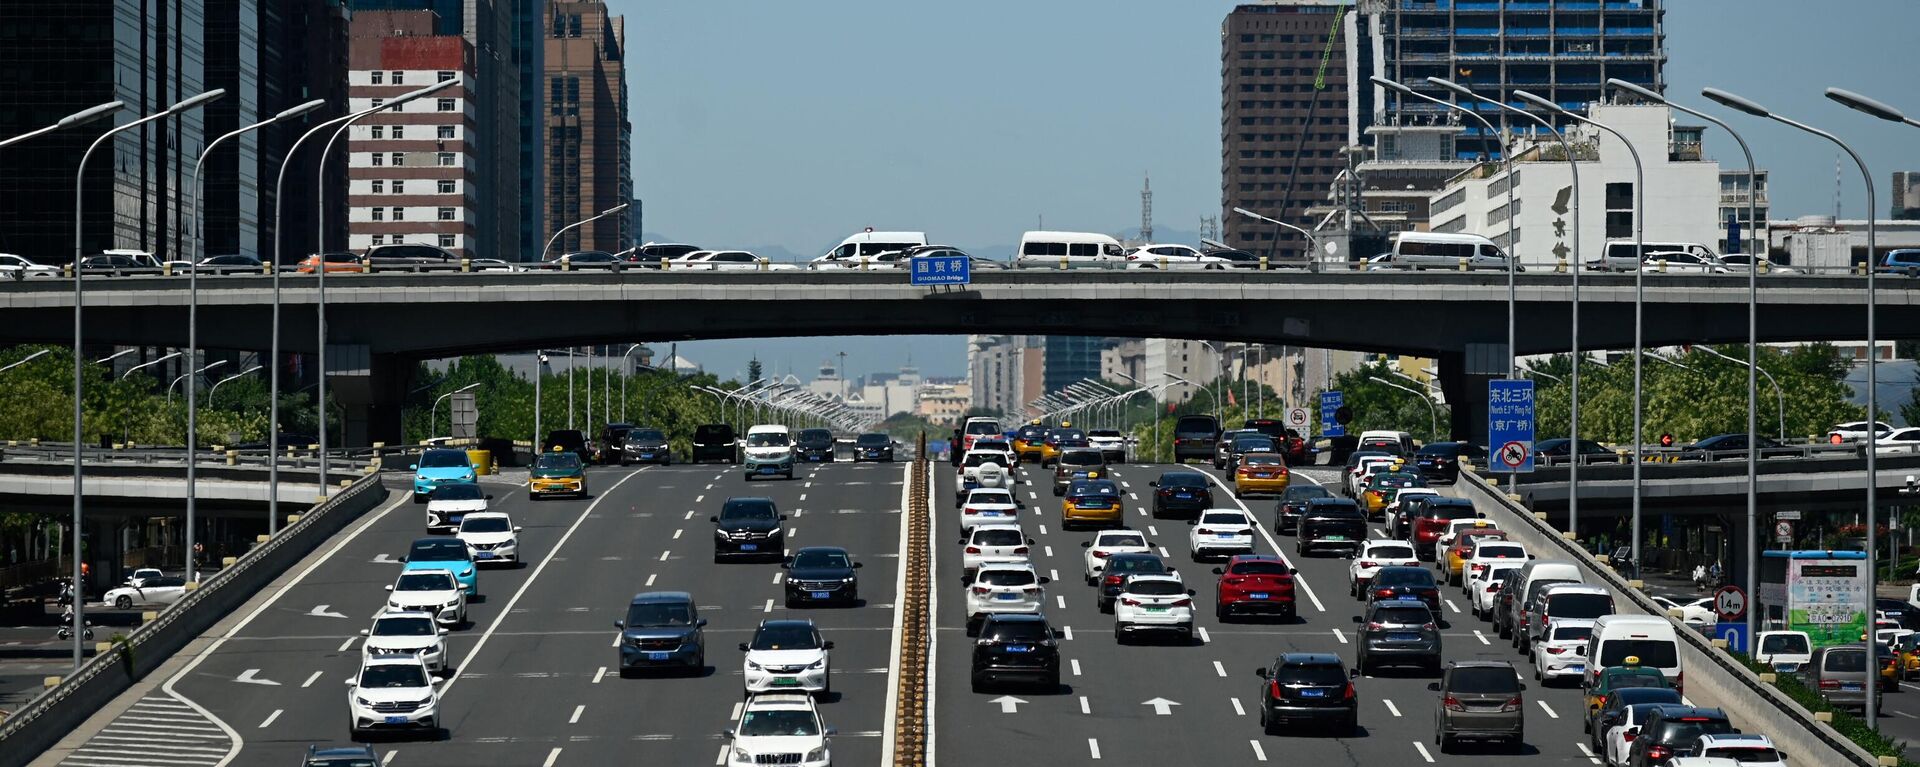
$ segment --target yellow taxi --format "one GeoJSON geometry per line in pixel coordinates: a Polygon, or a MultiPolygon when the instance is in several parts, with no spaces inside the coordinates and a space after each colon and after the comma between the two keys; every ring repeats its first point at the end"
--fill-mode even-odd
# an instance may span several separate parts
{"type": "Polygon", "coordinates": [[[577,497],[586,497],[588,491],[583,462],[577,453],[556,446],[554,452],[541,454],[530,469],[529,494],[531,498],[538,499],[553,495],[571,495],[577,497]]]}
{"type": "Polygon", "coordinates": [[[1407,488],[1423,488],[1428,486],[1425,480],[1417,473],[1406,471],[1404,463],[1396,463],[1389,470],[1375,473],[1366,480],[1366,489],[1361,499],[1368,516],[1374,518],[1383,518],[1387,507],[1396,499],[1399,490],[1407,488]]]}
{"type": "Polygon", "coordinates": [[[1491,539],[1508,540],[1508,534],[1504,531],[1493,528],[1489,522],[1484,528],[1479,526],[1459,532],[1451,545],[1447,550],[1444,561],[1446,581],[1451,584],[1460,582],[1467,558],[1478,543],[1475,539],[1491,539]]]}
{"type": "Polygon", "coordinates": [[[1284,494],[1290,483],[1290,472],[1283,457],[1279,453],[1267,452],[1256,452],[1242,455],[1234,474],[1235,492],[1241,495],[1260,493],[1284,494]]]}
{"type": "Polygon", "coordinates": [[[1920,674],[1920,631],[1901,635],[1895,638],[1892,643],[1893,649],[1898,654],[1903,679],[1911,679],[1920,674]]]}
{"type": "Polygon", "coordinates": [[[1074,480],[1064,495],[1061,524],[1064,529],[1072,529],[1079,526],[1105,527],[1120,524],[1123,519],[1123,507],[1118,486],[1112,480],[1074,480]]]}
{"type": "Polygon", "coordinates": [[[1017,460],[1024,462],[1030,461],[1037,462],[1042,460],[1044,449],[1044,440],[1047,430],[1044,426],[1034,423],[1020,428],[1011,443],[1012,447],[1015,452],[1017,460]]]}

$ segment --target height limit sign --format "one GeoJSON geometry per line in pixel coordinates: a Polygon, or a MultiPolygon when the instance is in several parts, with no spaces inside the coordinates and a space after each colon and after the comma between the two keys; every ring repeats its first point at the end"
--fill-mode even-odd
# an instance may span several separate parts
{"type": "Polygon", "coordinates": [[[1488,414],[1488,438],[1492,456],[1488,469],[1494,472],[1525,473],[1534,471],[1535,405],[1533,381],[1521,379],[1496,379],[1489,381],[1488,414]]]}

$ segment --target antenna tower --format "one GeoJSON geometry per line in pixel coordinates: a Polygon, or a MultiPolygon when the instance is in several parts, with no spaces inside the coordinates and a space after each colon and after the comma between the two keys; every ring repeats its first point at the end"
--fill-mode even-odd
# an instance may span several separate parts
{"type": "Polygon", "coordinates": [[[1154,241],[1152,221],[1152,192],[1150,186],[1150,175],[1143,174],[1143,189],[1141,193],[1142,209],[1142,217],[1139,236],[1143,242],[1150,243],[1154,241]]]}

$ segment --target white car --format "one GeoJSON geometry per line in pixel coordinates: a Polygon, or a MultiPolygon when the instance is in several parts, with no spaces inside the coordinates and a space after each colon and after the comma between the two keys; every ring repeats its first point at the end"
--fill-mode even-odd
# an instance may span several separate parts
{"type": "Polygon", "coordinates": [[[1875,452],[1880,455],[1920,453],[1920,427],[1907,427],[1898,429],[1875,440],[1875,452]]]}
{"type": "Polygon", "coordinates": [[[1475,574],[1468,579],[1468,593],[1472,600],[1472,611],[1476,618],[1490,619],[1492,615],[1493,602],[1503,581],[1519,571],[1523,565],[1519,561],[1509,564],[1495,564],[1483,571],[1475,574]]]}
{"type": "Polygon", "coordinates": [[[1442,495],[1436,490],[1431,488],[1402,488],[1397,492],[1394,500],[1387,504],[1384,513],[1384,525],[1388,531],[1398,530],[1404,502],[1411,498],[1422,496],[1438,496],[1442,495]]]}
{"type": "Polygon", "coordinates": [[[1585,652],[1595,621],[1588,619],[1553,619],[1548,622],[1543,638],[1532,643],[1530,647],[1536,680],[1544,683],[1566,678],[1582,679],[1586,665],[1585,652]]]}
{"type": "Polygon", "coordinates": [[[959,521],[962,536],[967,535],[974,527],[984,524],[1018,524],[1018,516],[1023,504],[1016,499],[1009,490],[1000,488],[977,488],[967,492],[962,505],[959,521]]]}
{"type": "Polygon", "coordinates": [[[448,670],[447,653],[444,638],[449,630],[438,625],[432,613],[417,611],[390,611],[376,617],[370,629],[364,629],[359,632],[365,639],[362,646],[363,663],[378,655],[400,655],[418,657],[430,672],[443,674],[448,670]]]}
{"type": "Polygon", "coordinates": [[[831,693],[831,641],[823,641],[812,620],[765,620],[760,623],[751,640],[739,646],[746,654],[743,660],[744,687],[748,695],[772,691],[801,691],[825,696],[831,693]]]}
{"type": "Polygon", "coordinates": [[[1391,471],[1393,467],[1404,463],[1404,459],[1397,456],[1369,456],[1361,458],[1354,468],[1345,479],[1346,487],[1346,494],[1350,497],[1358,498],[1367,481],[1373,474],[1384,471],[1391,471]]]}
{"type": "Polygon", "coordinates": [[[123,586],[131,586],[135,587],[144,585],[148,579],[163,577],[164,573],[157,568],[137,568],[123,581],[123,586]]]}
{"type": "Polygon", "coordinates": [[[1083,555],[1084,575],[1088,586],[1096,585],[1099,576],[1104,570],[1106,560],[1114,554],[1125,553],[1151,553],[1150,545],[1142,532],[1126,528],[1099,530],[1092,541],[1083,541],[1081,545],[1086,549],[1083,555]]]}
{"type": "Polygon", "coordinates": [[[1453,543],[1460,531],[1470,529],[1498,529],[1491,520],[1475,517],[1449,520],[1445,528],[1436,541],[1436,555],[1435,562],[1436,566],[1444,566],[1446,558],[1445,552],[1453,543]]]}
{"type": "Polygon", "coordinates": [[[1680,610],[1682,622],[1694,629],[1709,628],[1718,624],[1718,618],[1714,610],[1712,596],[1684,603],[1662,596],[1654,596],[1650,599],[1667,611],[1680,610]]]}
{"type": "Polygon", "coordinates": [[[801,267],[796,264],[777,264],[746,251],[728,250],[724,251],[697,251],[670,261],[668,270],[723,271],[776,271],[797,270],[801,267]]]}
{"type": "Polygon", "coordinates": [[[1740,767],[1784,767],[1786,759],[1766,734],[1736,732],[1723,734],[1708,734],[1699,736],[1690,750],[1691,755],[1682,759],[1719,762],[1728,761],[1740,767]]]}
{"type": "Polygon", "coordinates": [[[979,623],[986,615],[1007,613],[1036,614],[1041,611],[1045,595],[1044,585],[1051,579],[1038,575],[1030,562],[985,562],[975,574],[966,594],[966,605],[970,636],[977,628],[979,623]]]}
{"type": "Polygon", "coordinates": [[[1126,438],[1120,431],[1111,429],[1089,429],[1087,433],[1089,447],[1099,450],[1109,463],[1124,463],[1128,455],[1128,448],[1126,438]]]}
{"type": "Polygon", "coordinates": [[[393,611],[419,611],[429,613],[442,625],[456,626],[465,622],[467,615],[467,602],[465,592],[456,579],[452,571],[444,569],[421,569],[402,572],[395,583],[386,587],[389,592],[386,608],[393,611]]]}
{"type": "Polygon", "coordinates": [[[489,563],[518,564],[521,560],[518,554],[518,535],[523,529],[513,524],[509,514],[502,512],[483,512],[464,514],[456,538],[466,544],[476,565],[489,563]]]}
{"type": "Polygon", "coordinates": [[[1032,541],[1018,524],[983,524],[972,527],[963,541],[962,560],[962,572],[969,575],[986,563],[999,562],[1024,562],[1029,561],[1032,541]]]}
{"type": "Polygon", "coordinates": [[[1604,761],[1612,767],[1627,767],[1632,748],[1632,740],[1626,734],[1631,731],[1637,736],[1639,728],[1646,724],[1654,707],[1669,704],[1641,703],[1626,706],[1622,711],[1620,719],[1601,734],[1604,761]]]}
{"type": "Polygon", "coordinates": [[[139,586],[128,585],[110,590],[103,596],[102,603],[124,611],[136,607],[172,605],[186,595],[186,580],[181,577],[160,576],[144,579],[139,586]]]}
{"type": "Polygon", "coordinates": [[[1403,566],[1419,567],[1420,563],[1411,544],[1401,540],[1372,540],[1364,543],[1360,552],[1350,561],[1349,568],[1350,594],[1358,598],[1364,598],[1368,584],[1378,570],[1384,567],[1403,566]]]}
{"type": "Polygon", "coordinates": [[[1724,274],[1730,271],[1729,267],[1715,258],[1708,258],[1688,252],[1666,251],[1664,252],[1649,252],[1642,267],[1643,273],[1651,274],[1672,273],[1699,274],[1724,274]]]}
{"type": "Polygon", "coordinates": [[[62,275],[59,267],[38,264],[24,257],[12,254],[0,254],[0,278],[25,279],[56,278],[62,275]]]}
{"type": "Polygon", "coordinates": [[[1190,557],[1196,562],[1207,556],[1227,556],[1254,552],[1253,531],[1253,521],[1246,513],[1236,509],[1211,509],[1201,513],[1198,519],[1188,522],[1193,526],[1190,532],[1189,547],[1190,557]]]}
{"type": "Polygon", "coordinates": [[[1523,544],[1503,539],[1488,537],[1474,542],[1465,559],[1457,581],[1467,593],[1471,592],[1473,575],[1501,563],[1511,563],[1522,564],[1530,558],[1530,554],[1523,544]]]}
{"type": "Polygon", "coordinates": [[[1124,582],[1114,604],[1115,636],[1118,643],[1127,644],[1134,633],[1149,632],[1173,633],[1182,643],[1190,642],[1194,631],[1193,594],[1178,577],[1157,575],[1138,575],[1129,578],[1124,582]]]}
{"type": "Polygon", "coordinates": [[[750,767],[768,764],[795,765],[799,767],[832,767],[831,739],[838,731],[822,723],[812,697],[804,694],[771,693],[749,697],[743,704],[738,726],[723,733],[728,742],[724,764],[728,767],[750,767]]]}
{"type": "Polygon", "coordinates": [[[1780,673],[1796,673],[1799,668],[1811,660],[1812,651],[1809,633],[1802,631],[1783,630],[1759,632],[1756,651],[1754,658],[1756,662],[1768,664],[1780,673]]]}
{"type": "Polygon", "coordinates": [[[378,655],[367,658],[353,679],[347,680],[350,734],[354,740],[362,740],[368,732],[380,730],[424,730],[431,734],[439,734],[438,694],[427,668],[420,658],[413,655],[378,655]]]}
{"type": "Polygon", "coordinates": [[[1003,467],[1016,467],[1018,463],[1017,456],[1010,443],[1004,439],[992,439],[980,438],[975,440],[973,447],[967,452],[979,452],[992,453],[1001,457],[997,462],[1003,467]]]}
{"type": "Polygon", "coordinates": [[[1125,256],[1127,269],[1188,269],[1231,268],[1232,263],[1228,259],[1207,255],[1198,249],[1191,246],[1176,244],[1148,244],[1128,251],[1125,256]]]}
{"type": "Polygon", "coordinates": [[[463,517],[467,514],[488,511],[491,496],[477,483],[455,483],[436,487],[427,496],[426,513],[426,529],[429,534],[447,534],[457,530],[463,517]]]}
{"type": "Polygon", "coordinates": [[[1828,431],[1827,437],[1829,442],[1837,435],[1841,442],[1851,443],[1867,441],[1870,428],[1877,437],[1883,437],[1893,431],[1894,427],[1884,422],[1875,421],[1871,424],[1865,421],[1838,423],[1828,431]]]}

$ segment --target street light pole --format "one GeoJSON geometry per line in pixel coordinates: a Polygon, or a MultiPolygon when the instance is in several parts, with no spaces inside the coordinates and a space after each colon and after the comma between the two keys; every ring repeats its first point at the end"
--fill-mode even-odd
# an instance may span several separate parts
{"type": "Polygon", "coordinates": [[[1368,376],[1371,380],[1390,387],[1416,395],[1430,409],[1430,438],[1437,438],[1437,410],[1432,401],[1430,395],[1420,392],[1406,386],[1389,381],[1376,376],[1368,376]]]}
{"type": "Polygon", "coordinates": [[[50,350],[45,349],[41,349],[19,360],[4,366],[0,366],[0,372],[4,372],[13,368],[27,363],[36,358],[49,353],[50,350]]]}
{"type": "Polygon", "coordinates": [[[629,207],[631,203],[622,203],[612,208],[608,209],[588,218],[567,225],[556,231],[544,248],[540,259],[543,263],[547,261],[547,256],[556,241],[566,232],[605,217],[621,212],[629,207]]]}
{"type": "Polygon", "coordinates": [[[475,382],[453,391],[441,395],[434,400],[430,409],[429,427],[427,436],[430,440],[435,437],[434,428],[438,405],[443,401],[456,394],[472,390],[480,386],[480,382],[475,382]]]}
{"type": "Polygon", "coordinates": [[[1317,266],[1321,251],[1317,240],[1311,232],[1299,226],[1258,214],[1246,209],[1237,207],[1232,210],[1243,216],[1290,229],[1301,233],[1307,239],[1309,250],[1308,265],[1310,270],[1318,271],[1317,266]]]}
{"type": "Polygon", "coordinates": [[[144,368],[159,364],[180,356],[181,352],[171,352],[153,360],[137,365],[131,367],[121,375],[120,380],[125,380],[130,377],[132,373],[144,368]]]}
{"type": "Polygon", "coordinates": [[[124,102],[116,100],[91,107],[63,118],[54,124],[12,137],[0,141],[0,149],[53,131],[76,126],[115,114],[124,106],[124,102]]]}
{"type": "Polygon", "coordinates": [[[227,364],[228,360],[218,360],[197,370],[175,377],[170,383],[167,392],[168,403],[170,406],[173,388],[182,381],[191,377],[196,378],[195,382],[189,384],[189,391],[197,384],[197,377],[202,376],[207,372],[215,368],[227,364]]]}

